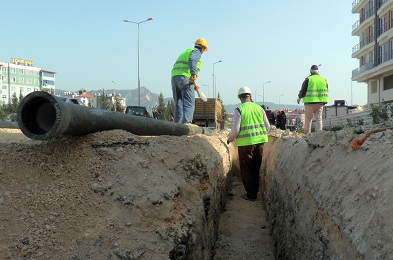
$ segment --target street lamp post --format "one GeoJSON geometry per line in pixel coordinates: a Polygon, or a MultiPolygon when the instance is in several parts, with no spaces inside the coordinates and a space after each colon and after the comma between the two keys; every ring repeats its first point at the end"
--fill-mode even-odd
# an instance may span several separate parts
{"type": "Polygon", "coordinates": [[[265,90],[265,84],[272,82],[270,81],[266,81],[268,82],[264,82],[263,85],[263,105],[265,105],[265,93],[264,88],[265,90]]]}
{"type": "Polygon", "coordinates": [[[149,18],[143,21],[138,22],[134,22],[129,20],[122,20],[125,22],[137,24],[138,28],[138,106],[140,106],[140,41],[139,24],[140,24],[144,22],[150,21],[154,19],[151,18],[149,18]]]}
{"type": "Polygon", "coordinates": [[[279,94],[279,106],[281,104],[280,101],[280,97],[284,95],[285,94],[281,94],[280,96],[279,94]]]}
{"type": "Polygon", "coordinates": [[[212,73],[213,79],[213,98],[217,97],[216,96],[216,88],[215,81],[214,66],[215,64],[220,63],[223,61],[221,60],[218,61],[214,63],[213,64],[213,75],[212,73]]]}

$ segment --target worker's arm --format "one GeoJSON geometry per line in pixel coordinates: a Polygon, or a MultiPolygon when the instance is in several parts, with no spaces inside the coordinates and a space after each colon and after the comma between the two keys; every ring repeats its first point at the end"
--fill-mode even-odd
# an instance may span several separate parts
{"type": "Polygon", "coordinates": [[[307,91],[308,86],[308,82],[309,80],[307,77],[302,84],[301,90],[299,92],[297,102],[299,104],[301,99],[305,96],[307,91]]]}
{"type": "Polygon", "coordinates": [[[201,52],[197,49],[195,48],[192,52],[189,59],[188,64],[189,62],[191,78],[190,82],[195,83],[197,75],[199,71],[198,72],[197,64],[201,58],[201,52]]]}
{"type": "Polygon", "coordinates": [[[227,142],[228,144],[233,141],[234,141],[238,134],[240,130],[241,116],[238,110],[239,109],[235,109],[234,114],[234,119],[233,124],[231,130],[231,132],[229,133],[227,142]]]}

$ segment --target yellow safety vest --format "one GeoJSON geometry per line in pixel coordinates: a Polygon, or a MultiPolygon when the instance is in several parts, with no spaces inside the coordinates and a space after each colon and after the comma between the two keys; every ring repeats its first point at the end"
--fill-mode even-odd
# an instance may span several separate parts
{"type": "Polygon", "coordinates": [[[306,103],[311,102],[316,103],[320,102],[323,103],[327,103],[328,101],[328,89],[326,79],[322,77],[317,74],[313,74],[308,77],[308,86],[307,91],[304,97],[303,98],[303,102],[306,103]]]}
{"type": "Polygon", "coordinates": [[[267,130],[265,126],[264,117],[264,113],[262,107],[252,102],[246,102],[237,107],[241,115],[241,119],[240,130],[236,139],[237,146],[246,146],[256,144],[264,143],[268,142],[268,137],[267,130]]]}
{"type": "MultiPolygon", "coordinates": [[[[188,49],[181,54],[180,55],[176,61],[173,67],[171,75],[172,77],[175,76],[181,75],[185,76],[189,78],[191,77],[189,61],[192,51],[196,48],[191,48],[189,49],[188,49]]],[[[201,58],[197,63],[197,68],[199,73],[202,63],[201,58]]]]}

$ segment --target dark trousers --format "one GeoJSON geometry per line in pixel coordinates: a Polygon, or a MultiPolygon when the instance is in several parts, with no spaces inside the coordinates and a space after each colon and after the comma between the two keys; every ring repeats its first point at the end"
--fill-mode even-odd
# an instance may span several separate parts
{"type": "Polygon", "coordinates": [[[252,198],[256,198],[259,189],[260,179],[260,170],[262,162],[263,150],[263,142],[262,144],[258,144],[247,146],[238,146],[238,153],[239,157],[240,169],[242,181],[248,197],[252,198]]]}

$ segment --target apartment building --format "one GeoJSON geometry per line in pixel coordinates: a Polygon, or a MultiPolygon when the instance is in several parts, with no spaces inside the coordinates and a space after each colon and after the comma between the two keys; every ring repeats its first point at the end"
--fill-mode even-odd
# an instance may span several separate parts
{"type": "Polygon", "coordinates": [[[40,90],[42,91],[46,91],[50,93],[55,93],[55,72],[38,68],[33,66],[35,62],[28,60],[13,58],[11,58],[10,62],[0,62],[0,104],[7,104],[11,103],[12,95],[15,94],[18,98],[22,95],[25,96],[31,92],[40,90]]]}
{"type": "Polygon", "coordinates": [[[352,58],[358,59],[359,63],[359,67],[352,71],[352,80],[366,83],[368,87],[367,102],[368,106],[373,105],[378,105],[382,103],[393,102],[393,0],[355,0],[352,4],[352,13],[359,14],[359,20],[352,26],[352,36],[359,36],[359,42],[352,50],[352,58]]]}

